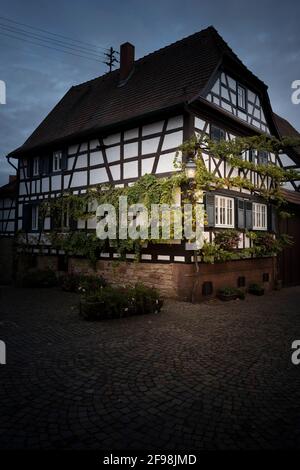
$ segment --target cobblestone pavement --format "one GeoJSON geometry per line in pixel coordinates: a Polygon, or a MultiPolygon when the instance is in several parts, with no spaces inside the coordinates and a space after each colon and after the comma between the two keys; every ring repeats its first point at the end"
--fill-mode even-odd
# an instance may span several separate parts
{"type": "Polygon", "coordinates": [[[0,339],[7,343],[7,364],[0,367],[0,448],[125,449],[170,450],[300,448],[300,368],[291,364],[291,342],[300,338],[300,288],[285,289],[262,297],[248,296],[245,301],[224,302],[214,301],[199,305],[168,301],[160,314],[94,323],[82,321],[78,316],[78,296],[61,292],[57,289],[41,290],[2,288],[0,300],[0,339]]]}

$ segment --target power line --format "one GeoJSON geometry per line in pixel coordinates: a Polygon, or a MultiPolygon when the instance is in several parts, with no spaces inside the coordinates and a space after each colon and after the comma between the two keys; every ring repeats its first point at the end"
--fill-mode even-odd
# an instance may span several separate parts
{"type": "Polygon", "coordinates": [[[99,65],[99,60],[98,60],[95,58],[90,57],[78,54],[68,51],[64,51],[64,50],[52,47],[45,44],[40,44],[25,38],[22,38],[17,36],[11,35],[7,33],[0,31],[0,35],[4,35],[8,37],[20,40],[24,42],[24,41],[32,44],[50,49],[67,54],[91,60],[98,63],[99,65]]]}
{"type": "Polygon", "coordinates": [[[94,52],[90,52],[88,49],[72,45],[65,44],[63,41],[60,41],[55,39],[49,38],[45,38],[42,36],[37,35],[23,30],[5,25],[4,26],[1,22],[0,24],[0,28],[4,29],[4,31],[8,31],[9,33],[13,33],[19,35],[31,38],[39,41],[48,43],[56,45],[56,46],[61,47],[85,54],[93,57],[94,58],[98,58],[99,61],[101,58],[99,54],[95,54],[94,52]]]}
{"type": "Polygon", "coordinates": [[[48,34],[66,39],[75,42],[80,43],[93,48],[106,50],[108,49],[101,45],[97,46],[77,39],[62,35],[58,33],[54,33],[50,31],[35,27],[34,26],[19,22],[2,16],[0,16],[0,19],[11,22],[18,25],[24,26],[27,28],[35,29],[35,30],[48,34]]]}

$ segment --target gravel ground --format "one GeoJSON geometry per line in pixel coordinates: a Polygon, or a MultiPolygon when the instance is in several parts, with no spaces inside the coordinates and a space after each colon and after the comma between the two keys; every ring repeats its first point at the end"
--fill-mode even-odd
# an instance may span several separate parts
{"type": "Polygon", "coordinates": [[[224,303],[213,301],[198,305],[168,301],[160,314],[93,323],[80,320],[78,314],[78,296],[53,289],[22,289],[2,287],[0,294],[0,339],[5,341],[7,349],[7,365],[0,365],[0,449],[141,449],[154,450],[249,449],[300,448],[300,368],[291,363],[291,344],[294,339],[300,339],[300,287],[287,289],[260,297],[247,296],[246,300],[224,303]]]}

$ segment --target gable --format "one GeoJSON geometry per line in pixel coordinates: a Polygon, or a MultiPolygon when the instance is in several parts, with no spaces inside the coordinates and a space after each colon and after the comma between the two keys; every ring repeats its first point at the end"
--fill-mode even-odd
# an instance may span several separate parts
{"type": "Polygon", "coordinates": [[[241,120],[257,128],[261,131],[270,134],[270,132],[260,98],[255,92],[233,78],[227,73],[220,71],[216,76],[215,80],[205,97],[210,102],[229,112],[241,120]],[[238,94],[241,89],[244,93],[245,97],[245,106],[239,106],[238,94]]]}

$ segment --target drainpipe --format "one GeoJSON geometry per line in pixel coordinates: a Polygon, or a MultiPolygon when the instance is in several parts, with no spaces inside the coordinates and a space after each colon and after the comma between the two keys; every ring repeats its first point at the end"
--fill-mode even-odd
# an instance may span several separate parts
{"type": "Polygon", "coordinates": [[[18,168],[12,163],[11,163],[9,155],[7,155],[6,158],[9,164],[17,171],[18,171],[18,168]]]}

